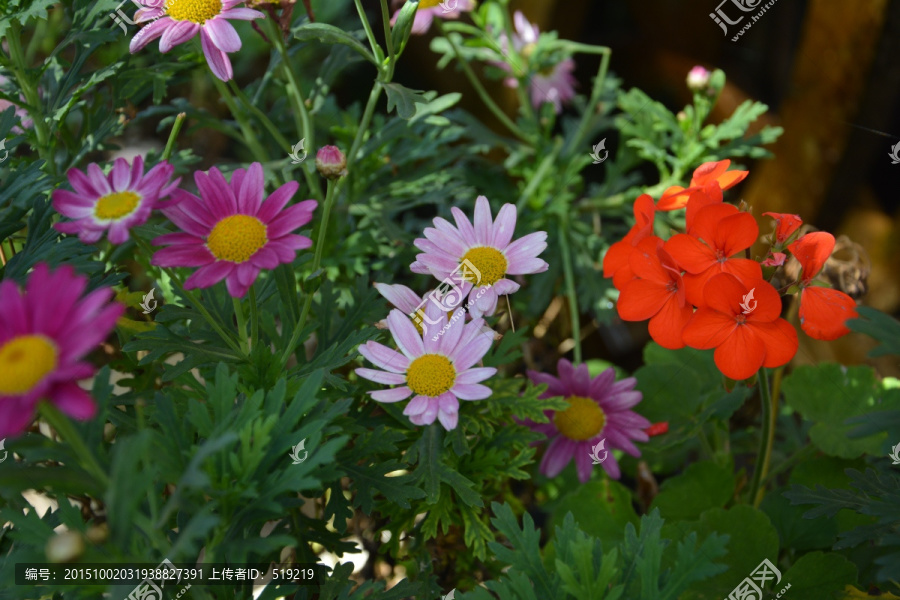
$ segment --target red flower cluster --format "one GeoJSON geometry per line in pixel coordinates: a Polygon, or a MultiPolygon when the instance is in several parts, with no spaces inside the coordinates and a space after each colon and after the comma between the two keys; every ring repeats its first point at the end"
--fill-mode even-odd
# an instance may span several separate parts
{"type": "Polygon", "coordinates": [[[611,246],[603,261],[604,277],[611,277],[620,294],[617,309],[623,321],[649,320],[649,335],[662,346],[671,350],[687,346],[699,349],[715,349],[715,363],[723,374],[734,380],[748,379],[762,366],[772,368],[790,362],[799,347],[796,330],[781,316],[781,294],[764,278],[763,265],[770,278],[775,269],[784,265],[789,253],[799,261],[803,272],[793,288],[800,294],[800,327],[814,339],[832,340],[849,332],[844,322],[857,316],[854,300],[844,293],[813,282],[833,250],[835,238],[826,232],[809,233],[794,241],[802,221],[796,214],[764,213],[777,221],[769,253],[762,263],[745,257],[760,235],[754,217],[723,201],[723,192],[746,178],[748,171],[728,171],[729,160],[702,164],[694,173],[689,188],[669,187],[657,205],[646,193],[637,199],[634,206],[635,224],[625,237],[611,246]],[[656,210],[673,210],[685,208],[686,233],[679,233],[665,241],[653,234],[656,210]]]}

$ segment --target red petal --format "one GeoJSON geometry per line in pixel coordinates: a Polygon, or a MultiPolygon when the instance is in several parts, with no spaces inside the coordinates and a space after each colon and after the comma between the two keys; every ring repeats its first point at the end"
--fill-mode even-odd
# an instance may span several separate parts
{"type": "Polygon", "coordinates": [[[753,300],[742,301],[741,303],[753,309],[746,313],[742,306],[739,310],[746,315],[747,321],[755,324],[770,323],[779,318],[782,310],[781,296],[775,288],[768,282],[761,278],[741,280],[748,292],[753,290],[753,300]]]}
{"type": "Polygon", "coordinates": [[[720,345],[716,348],[714,359],[717,366],[724,375],[736,381],[740,381],[751,377],[763,364],[766,354],[766,347],[761,339],[756,334],[753,327],[745,324],[736,327],[733,333],[720,345]]]}
{"type": "Polygon", "coordinates": [[[606,278],[611,277],[620,269],[628,265],[629,256],[633,250],[630,240],[624,239],[611,245],[603,259],[603,274],[606,278]]]}
{"type": "Polygon", "coordinates": [[[707,349],[719,346],[727,339],[738,326],[733,318],[706,307],[700,307],[692,316],[683,330],[683,340],[686,345],[696,349],[707,349]]]}
{"type": "Polygon", "coordinates": [[[669,291],[664,284],[643,279],[634,279],[626,284],[622,289],[617,304],[617,308],[620,318],[627,321],[642,321],[650,318],[657,314],[666,303],[669,297],[674,296],[673,292],[669,291]]]}
{"type": "Polygon", "coordinates": [[[635,280],[636,278],[629,264],[626,265],[613,274],[613,285],[616,289],[621,291],[629,282],[635,280]]]}
{"type": "Polygon", "coordinates": [[[683,277],[685,294],[687,301],[692,305],[698,307],[705,306],[704,290],[710,278],[715,276],[721,274],[721,265],[715,261],[705,272],[697,274],[686,273],[683,277]]]}
{"type": "Polygon", "coordinates": [[[701,186],[709,182],[714,181],[727,170],[731,160],[726,159],[718,162],[708,162],[701,165],[694,171],[691,182],[691,186],[701,186]]]}
{"type": "Polygon", "coordinates": [[[717,237],[717,231],[721,222],[727,217],[738,214],[738,210],[734,205],[722,203],[715,203],[704,207],[697,211],[691,227],[686,233],[704,240],[711,247],[715,245],[717,237]]]}
{"type": "Polygon", "coordinates": [[[732,170],[734,171],[728,171],[716,179],[721,189],[729,189],[742,181],[749,173],[749,171],[732,170]]]}
{"type": "Polygon", "coordinates": [[[695,237],[685,234],[676,234],[665,243],[664,250],[676,261],[679,266],[690,273],[700,273],[712,266],[716,261],[716,256],[714,251],[695,237]]]}
{"type": "Polygon", "coordinates": [[[637,277],[665,284],[668,284],[673,278],[671,273],[664,268],[661,262],[658,251],[662,247],[663,243],[661,239],[655,236],[651,236],[641,241],[635,248],[629,258],[629,265],[634,273],[637,277]]]}
{"type": "Polygon", "coordinates": [[[855,301],[848,295],[838,290],[816,286],[810,286],[803,289],[801,293],[799,314],[802,330],[815,339],[831,341],[850,332],[845,323],[849,319],[858,318],[855,301]]]}
{"type": "Polygon", "coordinates": [[[776,242],[780,244],[787,240],[802,224],[802,220],[798,215],[783,213],[765,212],[763,216],[769,216],[776,221],[776,242]]]}
{"type": "MultiPolygon", "coordinates": [[[[753,216],[748,213],[739,213],[720,219],[715,235],[715,247],[722,250],[726,257],[730,257],[752,246],[756,241],[759,235],[758,226],[753,216]]],[[[732,206],[724,204],[718,206],[732,206]]]]}
{"type": "Polygon", "coordinates": [[[798,337],[795,328],[784,319],[780,318],[771,323],[753,324],[753,330],[766,347],[766,354],[763,365],[768,368],[775,368],[788,363],[796,354],[798,347],[798,337]]]}
{"type": "Polygon", "coordinates": [[[665,190],[659,202],[656,206],[657,210],[668,211],[679,209],[684,207],[687,203],[692,189],[687,189],[680,186],[671,186],[665,190]]]}
{"type": "Polygon", "coordinates": [[[835,238],[828,232],[813,232],[807,234],[788,246],[789,251],[795,256],[802,266],[802,281],[808,282],[819,273],[832,252],[835,244],[835,238]]]}
{"type": "Polygon", "coordinates": [[[733,319],[738,315],[742,314],[741,304],[745,295],[750,291],[736,276],[728,273],[719,273],[709,278],[703,294],[704,305],[733,319]]]}
{"type": "Polygon", "coordinates": [[[653,424],[649,427],[643,430],[647,435],[651,437],[658,435],[664,434],[668,432],[669,426],[668,422],[661,422],[653,424]]]}
{"type": "Polygon", "coordinates": [[[657,314],[650,319],[648,329],[653,340],[663,347],[672,350],[684,347],[683,330],[693,314],[693,308],[689,305],[681,305],[676,295],[672,295],[657,314]]]}
{"type": "Polygon", "coordinates": [[[755,261],[749,259],[739,258],[731,258],[723,262],[722,272],[730,273],[739,279],[746,285],[749,281],[757,279],[762,279],[762,271],[760,265],[755,261]]]}

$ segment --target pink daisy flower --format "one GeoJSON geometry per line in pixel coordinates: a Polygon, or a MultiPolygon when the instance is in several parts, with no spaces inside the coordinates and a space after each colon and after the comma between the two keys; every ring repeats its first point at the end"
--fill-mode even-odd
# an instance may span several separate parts
{"type": "MultiPolygon", "coordinates": [[[[561,113],[563,104],[567,104],[574,98],[576,81],[574,76],[575,62],[571,59],[566,59],[554,65],[540,70],[530,75],[529,92],[534,108],[538,110],[545,101],[552,104],[556,113],[561,113]]],[[[516,11],[514,18],[515,31],[513,35],[512,43],[518,54],[527,60],[531,57],[540,36],[540,29],[535,25],[531,24],[520,11],[516,11]]],[[[507,36],[503,32],[499,37],[501,49],[505,55],[508,51],[507,36]]],[[[518,78],[510,77],[503,82],[509,87],[514,88],[519,86],[518,78]]],[[[507,63],[497,63],[498,67],[508,71],[512,71],[507,63]]]]}
{"type": "Polygon", "coordinates": [[[117,158],[109,174],[104,175],[97,163],[91,163],[85,172],[72,168],[67,173],[68,180],[75,192],[57,189],[53,192],[52,203],[55,210],[61,214],[75,220],[53,224],[55,229],[65,234],[78,234],[80,240],[87,244],[96,243],[108,230],[108,240],[114,244],[121,244],[129,240],[129,230],[146,222],[153,209],[163,207],[166,203],[159,202],[177,188],[180,178],[170,182],[174,167],[164,160],[154,167],[145,175],[142,157],[136,157],[131,167],[124,158],[117,158]]]}
{"type": "Polygon", "coordinates": [[[24,292],[11,280],[0,282],[0,438],[21,434],[33,420],[38,401],[48,400],[69,416],[82,420],[92,418],[96,412],[96,406],[89,394],[77,385],[77,380],[93,377],[94,367],[83,358],[107,337],[124,311],[124,305],[109,302],[113,295],[111,288],[98,289],[82,297],[88,282],[88,278],[76,274],[70,266],[63,266],[51,273],[46,263],[39,263],[29,276],[24,292]]]}
{"type": "Polygon", "coordinates": [[[152,264],[163,267],[201,267],[185,281],[185,289],[210,287],[225,278],[229,294],[233,297],[244,297],[262,269],[273,269],[283,263],[292,263],[298,250],[309,248],[313,243],[308,237],[290,233],[309,222],[318,202],[309,200],[284,208],[299,187],[297,182],[287,182],[264,200],[264,180],[261,163],[253,163],[247,170],[239,169],[234,172],[229,184],[218,169],[212,167],[208,173],[196,172],[194,176],[200,197],[179,189],[173,195],[176,203],[161,210],[182,232],[163,235],[153,240],[153,244],[170,246],[153,254],[152,264]]]}
{"type": "Polygon", "coordinates": [[[425,238],[416,239],[414,245],[423,251],[410,266],[412,272],[433,275],[441,281],[460,279],[459,284],[463,297],[469,296],[469,309],[473,317],[494,314],[500,296],[516,292],[520,286],[506,276],[540,273],[548,270],[548,263],[536,257],[546,249],[546,231],[533,232],[511,243],[516,223],[517,213],[514,204],[502,205],[495,221],[492,221],[491,209],[486,197],[478,196],[476,203],[473,225],[461,210],[455,207],[450,208],[457,226],[439,217],[434,219],[435,228],[425,228],[425,238]]]}
{"type": "MultiPolygon", "coordinates": [[[[446,19],[458,19],[462,12],[467,12],[475,9],[474,0],[420,0],[412,28],[410,33],[422,35],[426,33],[430,28],[435,17],[446,19]]],[[[399,10],[392,16],[391,25],[394,25],[399,14],[399,10]]]]}
{"type": "Polygon", "coordinates": [[[251,20],[264,17],[262,12],[246,8],[234,8],[244,0],[137,0],[144,7],[135,12],[134,23],[153,22],[139,31],[130,43],[130,52],[135,53],[153,40],[161,36],[159,48],[162,53],[166,53],[174,47],[191,39],[199,32],[203,51],[214,75],[225,82],[233,78],[232,66],[227,53],[239,51],[243,43],[229,20],[251,20]]]}
{"type": "Polygon", "coordinates": [[[574,457],[579,480],[583,483],[589,480],[592,468],[591,450],[594,445],[604,440],[608,456],[601,464],[610,477],[618,479],[621,473],[617,462],[611,451],[614,447],[638,458],[641,454],[632,441],[648,441],[646,429],[652,426],[650,421],[629,409],[641,401],[642,393],[633,389],[637,380],[632,377],[616,382],[614,369],[610,367],[592,379],[589,375],[588,368],[584,363],[575,368],[568,360],[560,359],[558,363],[558,377],[529,370],[527,374],[534,384],[548,384],[548,389],[540,398],[564,396],[570,407],[563,411],[545,411],[551,423],[543,424],[525,422],[528,426],[552,439],[541,462],[540,470],[546,477],[556,477],[574,457]]]}
{"type": "MultiPolygon", "coordinates": [[[[360,346],[359,351],[366,359],[381,369],[358,368],[355,372],[361,377],[375,382],[400,387],[368,392],[376,401],[389,403],[398,402],[414,395],[403,411],[414,425],[429,425],[437,419],[448,430],[454,429],[458,423],[459,400],[483,400],[492,394],[491,388],[478,383],[496,374],[496,368],[474,367],[489,350],[493,341],[493,331],[485,326],[483,319],[476,319],[464,325],[447,328],[443,336],[421,335],[406,314],[396,309],[391,311],[387,319],[388,327],[400,353],[372,340],[360,346]]],[[[436,319],[442,327],[448,323],[447,314],[431,303],[425,307],[430,319],[436,319]]]]}

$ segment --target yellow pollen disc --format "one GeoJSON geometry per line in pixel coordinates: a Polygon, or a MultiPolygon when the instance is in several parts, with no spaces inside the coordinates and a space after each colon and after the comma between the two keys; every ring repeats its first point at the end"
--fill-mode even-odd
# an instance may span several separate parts
{"type": "Polygon", "coordinates": [[[51,340],[41,335],[22,335],[8,341],[0,347],[0,395],[20,395],[29,391],[57,366],[57,349],[51,340]]]}
{"type": "Polygon", "coordinates": [[[443,0],[420,0],[418,8],[421,9],[433,8],[441,4],[443,0]]]}
{"type": "Polygon", "coordinates": [[[571,396],[566,399],[570,407],[563,411],[557,411],[554,416],[554,424],[561,434],[570,439],[577,441],[583,441],[591,439],[601,432],[605,425],[606,419],[604,412],[594,399],[578,396],[571,396]]]}
{"type": "Polygon", "coordinates": [[[129,191],[112,193],[99,198],[95,206],[95,216],[99,219],[118,219],[127,215],[134,211],[140,201],[140,197],[137,193],[129,191]]]}
{"type": "Polygon", "coordinates": [[[255,217],[239,214],[226,217],[215,225],[207,240],[207,247],[217,259],[238,263],[245,262],[267,243],[267,228],[260,220],[255,217]]]}
{"type": "MultiPolygon", "coordinates": [[[[508,265],[506,258],[499,250],[489,247],[476,247],[467,251],[460,261],[468,260],[480,274],[481,278],[477,285],[492,285],[501,279],[505,276],[508,265]]],[[[470,280],[478,277],[478,273],[468,274],[470,280]]]]}
{"type": "Polygon", "coordinates": [[[412,361],[407,371],[407,384],[416,395],[423,395],[429,397],[437,397],[451,389],[455,383],[456,371],[448,358],[442,355],[434,354],[425,354],[412,361]]]}
{"type": "Polygon", "coordinates": [[[206,21],[213,18],[221,13],[222,7],[221,0],[167,0],[166,7],[167,15],[174,20],[183,21],[190,21],[202,25],[206,21]]]}

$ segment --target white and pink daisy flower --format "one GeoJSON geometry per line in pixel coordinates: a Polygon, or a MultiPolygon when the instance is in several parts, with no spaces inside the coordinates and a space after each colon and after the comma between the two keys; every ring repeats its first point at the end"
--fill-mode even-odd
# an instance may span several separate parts
{"type": "MultiPolygon", "coordinates": [[[[534,108],[538,110],[545,101],[552,104],[556,113],[560,113],[564,104],[568,104],[574,98],[576,81],[574,76],[575,62],[570,58],[530,74],[529,82],[529,94],[534,108]]],[[[520,11],[516,11],[514,18],[515,31],[512,36],[512,43],[518,54],[527,60],[531,57],[540,36],[540,29],[530,22],[520,11]]],[[[504,55],[508,52],[507,36],[503,32],[499,37],[500,45],[504,55]]],[[[518,78],[510,77],[503,82],[509,87],[514,88],[519,86],[518,78]]],[[[497,66],[507,71],[513,70],[505,63],[497,63],[497,66]]]]}
{"type": "MultiPolygon", "coordinates": [[[[610,367],[595,377],[590,377],[587,365],[582,364],[575,368],[568,360],[560,359],[557,366],[558,377],[530,370],[526,373],[534,384],[548,384],[548,390],[539,398],[564,397],[570,406],[564,411],[545,411],[550,423],[540,424],[529,421],[525,424],[551,439],[539,469],[546,477],[555,477],[574,459],[579,480],[583,483],[589,480],[592,469],[591,451],[593,446],[604,439],[608,456],[601,464],[610,477],[617,479],[622,475],[611,449],[620,449],[635,457],[642,455],[632,441],[646,442],[650,436],[644,430],[651,427],[651,421],[630,410],[642,400],[641,392],[633,390],[637,380],[632,377],[615,382],[615,370],[610,367]]],[[[653,435],[663,432],[658,430],[653,435]]]]}
{"type": "Polygon", "coordinates": [[[46,400],[71,417],[83,420],[91,418],[96,414],[96,406],[91,396],[77,385],[77,381],[94,376],[94,367],[83,359],[107,337],[124,311],[124,306],[109,300],[114,296],[111,288],[97,289],[82,297],[89,281],[67,265],[50,272],[46,263],[39,263],[30,274],[24,292],[9,278],[0,283],[0,439],[23,433],[33,419],[38,401],[46,400]]]}
{"type": "Polygon", "coordinates": [[[390,403],[402,401],[414,395],[403,411],[415,425],[429,425],[437,419],[448,431],[456,428],[458,421],[459,400],[481,400],[489,397],[492,392],[490,388],[479,383],[494,375],[497,369],[490,367],[475,367],[491,347],[494,332],[485,326],[483,319],[476,319],[461,326],[447,328],[448,315],[430,303],[426,308],[427,314],[445,330],[443,335],[420,334],[408,316],[399,310],[392,310],[387,319],[388,327],[400,353],[380,343],[370,341],[359,347],[359,352],[379,369],[359,368],[355,371],[359,376],[375,382],[399,387],[368,392],[376,401],[390,403]]]}
{"type": "Polygon", "coordinates": [[[274,269],[280,264],[293,262],[298,250],[309,248],[312,244],[311,239],[291,232],[311,221],[317,202],[310,199],[284,209],[300,185],[294,181],[284,184],[264,200],[264,178],[261,163],[253,163],[247,170],[239,169],[234,172],[229,184],[218,169],[212,167],[208,173],[196,172],[194,178],[201,197],[177,189],[173,194],[176,203],[161,210],[182,232],[163,235],[153,240],[153,244],[170,246],[155,253],[150,263],[163,267],[201,267],[185,280],[185,289],[207,288],[224,279],[231,297],[244,297],[262,269],[274,269]]]}
{"type": "Polygon", "coordinates": [[[159,48],[162,53],[166,53],[174,47],[191,39],[199,33],[204,54],[214,75],[225,82],[233,78],[233,72],[228,53],[239,51],[243,43],[229,20],[251,20],[265,17],[261,11],[236,6],[244,0],[138,0],[143,7],[135,12],[134,23],[152,22],[137,33],[130,43],[130,52],[135,53],[153,40],[161,36],[159,48]]]}
{"type": "MultiPolygon", "coordinates": [[[[449,19],[453,20],[458,19],[462,12],[467,12],[474,9],[475,5],[473,0],[420,0],[411,31],[411,33],[421,35],[425,34],[430,28],[435,17],[445,19],[449,19]]],[[[391,25],[394,25],[400,11],[396,11],[391,20],[391,25]]]]}
{"type": "Polygon", "coordinates": [[[129,240],[129,230],[146,222],[153,210],[168,203],[160,202],[177,188],[180,178],[170,182],[175,167],[163,160],[144,175],[143,158],[137,156],[130,167],[124,158],[117,158],[109,174],[105,175],[96,163],[89,164],[86,173],[72,167],[67,173],[69,183],[75,191],[55,190],[52,196],[53,207],[59,213],[74,220],[54,224],[54,229],[67,234],[77,234],[80,240],[87,244],[96,243],[106,231],[109,241],[114,244],[121,244],[129,240]]]}
{"type": "Polygon", "coordinates": [[[476,203],[473,225],[462,211],[455,207],[450,208],[457,226],[439,217],[434,219],[435,228],[424,229],[425,238],[416,239],[414,243],[423,253],[418,254],[410,267],[414,273],[431,274],[441,281],[450,280],[464,275],[467,280],[459,282],[463,297],[469,296],[469,310],[474,318],[494,314],[500,296],[516,292],[520,286],[506,276],[532,274],[546,271],[549,265],[537,256],[547,248],[547,233],[542,231],[531,233],[513,242],[512,239],[516,223],[517,213],[513,204],[503,204],[494,222],[487,197],[479,196],[476,203]]]}

